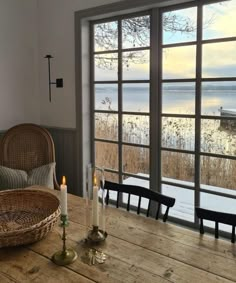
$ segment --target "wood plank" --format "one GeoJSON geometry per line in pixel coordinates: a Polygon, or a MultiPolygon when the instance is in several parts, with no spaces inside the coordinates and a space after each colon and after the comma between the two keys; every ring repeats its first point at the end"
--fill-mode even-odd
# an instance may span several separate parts
{"type": "Polygon", "coordinates": [[[7,274],[0,270],[0,282],[3,283],[21,283],[10,276],[12,275],[7,274]]]}
{"type": "Polygon", "coordinates": [[[18,283],[27,282],[34,282],[43,283],[41,282],[60,283],[70,282],[79,283],[77,282],[86,283],[90,283],[94,282],[64,267],[60,267],[54,264],[46,258],[39,255],[25,248],[19,247],[12,248],[5,248],[1,249],[0,256],[0,262],[1,270],[0,277],[0,282],[20,282],[18,283]],[[1,279],[2,275],[3,279],[1,279]]]}
{"type": "MultiPolygon", "coordinates": [[[[211,274],[212,276],[204,274],[203,279],[205,275],[208,282],[220,279],[234,281],[236,277],[236,271],[234,267],[236,263],[235,254],[235,246],[230,241],[216,240],[206,236],[201,237],[199,233],[185,229],[171,224],[158,221],[117,209],[107,207],[107,228],[110,238],[119,245],[119,239],[126,243],[127,247],[122,247],[125,255],[129,249],[129,245],[144,249],[144,254],[154,252],[157,258],[155,262],[161,261],[161,258],[165,263],[163,268],[172,265],[179,269],[178,263],[182,268],[182,264],[193,268],[193,272],[196,280],[200,271],[211,274]]],[[[71,195],[69,195],[69,217],[74,227],[73,221],[80,224],[85,225],[86,213],[85,204],[85,200],[71,195]]],[[[115,266],[119,266],[120,262],[131,265],[132,261],[128,261],[122,257],[122,253],[120,251],[118,258],[107,244],[108,252],[113,260],[118,260],[115,266]]],[[[86,227],[80,226],[79,236],[75,237],[76,233],[73,229],[70,238],[75,241],[85,236],[86,227]]],[[[143,276],[146,276],[145,272],[160,276],[164,279],[168,279],[162,274],[153,272],[145,267],[139,266],[139,269],[143,269],[143,276]]],[[[133,262],[136,266],[137,259],[133,258],[133,262]]],[[[119,275],[115,274],[113,279],[117,279],[119,275]]],[[[112,271],[108,269],[108,274],[112,271]]],[[[151,267],[152,262],[148,263],[151,267]]],[[[187,278],[190,276],[186,273],[187,278]]],[[[58,192],[53,193],[58,194],[58,192]]]]}
{"type": "MultiPolygon", "coordinates": [[[[203,282],[211,283],[222,282],[234,282],[213,274],[190,265],[152,251],[109,235],[103,247],[103,249],[108,256],[108,258],[105,264],[97,266],[89,266],[78,260],[68,268],[70,268],[93,280],[100,282],[137,282],[135,276],[138,272],[143,278],[140,282],[144,280],[144,282],[163,282],[159,279],[170,281],[168,282],[179,282],[183,283],[188,282],[196,283],[203,282]]],[[[82,243],[78,244],[79,240],[83,237],[85,227],[71,221],[71,224],[68,228],[68,244],[74,247],[77,251],[81,258],[83,254],[84,250],[82,243]]],[[[30,247],[34,251],[48,257],[59,248],[57,240],[58,236],[56,232],[50,234],[50,239],[45,240],[35,244],[30,247]]],[[[131,237],[135,238],[135,234],[131,233],[131,237]]],[[[143,241],[148,241],[148,237],[147,239],[143,239],[143,241]]]]}
{"type": "MultiPolygon", "coordinates": [[[[129,242],[159,253],[160,254],[209,272],[234,281],[236,277],[236,269],[233,267],[236,266],[236,259],[233,254],[235,250],[230,241],[226,241],[218,240],[218,242],[214,241],[214,245],[211,245],[211,249],[205,244],[204,246],[204,238],[199,235],[199,241],[191,244],[193,238],[190,237],[187,242],[178,241],[178,238],[171,235],[174,226],[154,220],[132,214],[128,214],[127,212],[110,208],[108,210],[110,215],[107,220],[107,225],[108,233],[114,236],[129,242]],[[215,247],[221,247],[223,241],[229,252],[232,248],[232,256],[227,257],[225,252],[217,252],[215,247]],[[148,238],[150,241],[143,241],[148,238]],[[165,236],[169,233],[169,237],[165,236]]],[[[74,220],[74,216],[80,222],[84,223],[85,216],[83,208],[80,207],[80,211],[78,212],[76,207],[71,209],[70,217],[74,220]]],[[[74,204],[72,200],[70,204],[74,204]]]]}
{"type": "MultiPolygon", "coordinates": [[[[128,213],[124,210],[120,209],[115,209],[112,207],[107,207],[107,220],[108,224],[114,222],[123,222],[129,225],[130,229],[139,229],[140,226],[142,231],[152,235],[152,234],[177,243],[199,249],[199,246],[203,250],[213,255],[222,256],[223,258],[236,259],[236,244],[232,244],[229,240],[219,239],[215,239],[213,235],[209,235],[205,234],[203,236],[197,231],[192,230],[173,224],[169,223],[165,223],[140,215],[133,213],[132,212],[128,213]]],[[[81,224],[85,226],[85,207],[84,209],[85,200],[80,198],[77,202],[73,195],[70,199],[69,197],[70,202],[69,211],[71,220],[81,224]]],[[[112,230],[109,232],[116,236],[118,233],[113,234],[112,230]]]]}
{"type": "MultiPolygon", "coordinates": [[[[141,283],[145,282],[150,283],[156,282],[165,283],[169,282],[169,281],[153,273],[149,273],[141,268],[138,270],[134,263],[127,264],[127,262],[122,259],[118,258],[112,256],[112,253],[104,264],[93,266],[88,265],[83,259],[88,248],[85,244],[79,240],[83,239],[85,228],[77,224],[71,223],[69,230],[67,245],[68,247],[73,248],[77,251],[79,257],[77,261],[67,267],[68,268],[85,276],[97,282],[104,282],[108,283],[119,282],[119,283],[124,282],[130,283],[134,282],[141,283]],[[71,230],[72,226],[74,228],[71,230]],[[73,233],[73,236],[70,234],[73,233]]],[[[51,258],[52,254],[56,251],[60,250],[62,247],[61,241],[58,241],[60,229],[60,226],[57,230],[49,234],[47,238],[28,247],[35,252],[47,257],[47,258],[51,258]]]]}

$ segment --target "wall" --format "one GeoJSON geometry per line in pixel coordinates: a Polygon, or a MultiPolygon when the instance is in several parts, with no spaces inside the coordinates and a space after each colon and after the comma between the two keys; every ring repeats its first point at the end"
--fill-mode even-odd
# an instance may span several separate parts
{"type": "Polygon", "coordinates": [[[74,20],[74,12],[80,10],[86,9],[95,6],[112,3],[118,1],[104,0],[68,0],[38,0],[39,10],[39,65],[41,116],[41,124],[43,125],[60,127],[65,128],[76,128],[75,98],[75,75],[74,20]],[[64,78],[64,87],[60,89],[52,85],[52,101],[50,104],[48,97],[48,79],[47,60],[43,58],[47,54],[51,54],[53,57],[51,66],[52,82],[57,78],[64,78]]]}
{"type": "Polygon", "coordinates": [[[40,123],[40,112],[38,92],[38,38],[37,15],[37,0],[0,0],[0,130],[5,130],[14,125],[20,123],[27,122],[40,123]]]}

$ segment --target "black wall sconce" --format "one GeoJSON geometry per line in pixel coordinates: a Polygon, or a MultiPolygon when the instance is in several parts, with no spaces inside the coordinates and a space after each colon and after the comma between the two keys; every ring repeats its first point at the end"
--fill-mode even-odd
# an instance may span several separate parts
{"type": "Polygon", "coordinates": [[[49,100],[51,103],[51,85],[54,84],[55,84],[57,88],[62,88],[63,86],[63,79],[61,78],[56,79],[56,82],[51,82],[51,72],[50,59],[54,58],[50,55],[46,55],[44,58],[48,59],[48,66],[49,82],[49,100]]]}

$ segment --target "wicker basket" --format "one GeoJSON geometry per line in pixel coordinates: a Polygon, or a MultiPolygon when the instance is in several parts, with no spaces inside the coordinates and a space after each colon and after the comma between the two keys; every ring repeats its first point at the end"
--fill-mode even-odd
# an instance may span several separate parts
{"type": "Polygon", "coordinates": [[[23,245],[35,242],[45,237],[55,224],[60,214],[59,199],[51,193],[41,190],[18,189],[16,190],[8,190],[0,192],[0,247],[23,245]]]}

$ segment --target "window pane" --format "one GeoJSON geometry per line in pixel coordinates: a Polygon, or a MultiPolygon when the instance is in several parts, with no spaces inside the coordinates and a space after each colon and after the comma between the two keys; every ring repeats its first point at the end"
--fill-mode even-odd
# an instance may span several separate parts
{"type": "Polygon", "coordinates": [[[96,84],[95,87],[95,109],[98,110],[114,111],[118,110],[118,88],[117,84],[96,84]]]}
{"type": "Polygon", "coordinates": [[[201,126],[201,151],[204,152],[220,154],[231,155],[236,155],[236,120],[216,120],[202,119],[201,126]]]}
{"type": "Polygon", "coordinates": [[[236,160],[227,159],[223,158],[218,158],[206,156],[202,156],[201,159],[201,184],[206,185],[208,186],[208,187],[205,186],[203,187],[209,189],[209,186],[213,186],[214,186],[213,190],[217,190],[221,188],[231,189],[235,190],[236,186],[236,160]]]}
{"type": "Polygon", "coordinates": [[[235,69],[236,62],[236,41],[231,41],[233,42],[223,42],[217,43],[203,44],[203,49],[202,72],[202,76],[205,77],[232,77],[236,76],[236,67],[235,69]]]}
{"type": "MultiPolygon", "coordinates": [[[[141,179],[133,177],[127,176],[123,176],[123,184],[125,184],[141,186],[148,189],[150,185],[148,180],[141,179]]],[[[131,195],[130,200],[130,205],[132,205],[136,207],[138,206],[139,197],[137,196],[131,195]]],[[[148,199],[144,198],[142,198],[141,201],[141,208],[146,209],[148,208],[148,199]]],[[[122,195],[122,199],[124,203],[127,203],[128,201],[128,194],[124,193],[122,195]]],[[[145,174],[136,174],[142,176],[149,177],[149,175],[145,174]]]]}
{"type": "Polygon", "coordinates": [[[196,54],[196,49],[195,45],[193,46],[184,46],[180,47],[164,48],[163,51],[163,79],[194,78],[195,76],[196,54]]]}
{"type": "Polygon", "coordinates": [[[123,111],[136,112],[149,112],[149,84],[140,84],[136,83],[138,84],[123,84],[123,111]]]}
{"type": "Polygon", "coordinates": [[[186,118],[177,118],[166,117],[162,118],[162,146],[165,147],[177,149],[192,150],[194,150],[195,140],[194,142],[195,132],[195,121],[194,119],[186,118]]]}
{"type": "Polygon", "coordinates": [[[118,78],[118,74],[117,76],[118,70],[118,57],[117,53],[111,53],[113,54],[108,53],[110,54],[96,54],[95,57],[95,81],[106,81],[117,80],[118,78]]]}
{"type": "MultiPolygon", "coordinates": [[[[223,212],[231,213],[235,214],[235,211],[236,199],[232,199],[220,196],[204,193],[200,192],[200,204],[202,208],[218,211],[223,212]]],[[[219,229],[222,230],[229,232],[232,232],[232,226],[219,223],[219,229]]],[[[204,220],[204,226],[215,228],[215,222],[204,220]]]]}
{"type": "Polygon", "coordinates": [[[178,184],[181,184],[181,182],[186,185],[190,185],[192,186],[192,182],[194,182],[194,155],[190,154],[173,152],[169,151],[162,151],[162,180],[173,182],[177,181],[178,184]],[[186,181],[191,183],[187,184],[186,181]]]}
{"type": "Polygon", "coordinates": [[[185,114],[194,114],[195,112],[195,83],[163,83],[162,86],[162,112],[164,113],[185,114]]]}
{"type": "MultiPolygon", "coordinates": [[[[170,216],[192,222],[194,221],[194,191],[164,184],[162,184],[162,193],[168,196],[172,197],[176,199],[174,207],[170,208],[169,213],[170,216]]],[[[162,213],[165,213],[165,208],[163,205],[162,209],[162,213]]]]}
{"type": "Polygon", "coordinates": [[[116,144],[104,142],[95,142],[95,162],[96,166],[101,167],[108,169],[118,170],[118,145],[116,144]]]}
{"type": "Polygon", "coordinates": [[[118,22],[116,21],[112,22],[110,22],[102,23],[94,25],[94,41],[95,51],[102,51],[109,50],[113,50],[118,48],[118,22]]]}
{"type": "Polygon", "coordinates": [[[224,1],[217,3],[203,6],[203,38],[205,39],[222,38],[227,37],[236,36],[236,20],[235,16],[236,6],[236,1],[234,0],[232,1],[224,1]]]}
{"type": "Polygon", "coordinates": [[[149,65],[149,50],[145,50],[143,51],[123,52],[123,80],[149,80],[149,72],[150,74],[149,65]]]}
{"type": "Polygon", "coordinates": [[[163,14],[162,22],[163,28],[163,44],[167,44],[185,42],[194,41],[196,40],[197,18],[197,9],[198,8],[195,7],[191,8],[184,9],[168,12],[163,14]]]}
{"type": "Polygon", "coordinates": [[[149,116],[125,115],[123,115],[123,141],[126,142],[140,144],[148,145],[149,143],[149,116]]]}
{"type": "Polygon", "coordinates": [[[114,140],[118,140],[118,116],[117,114],[105,113],[95,113],[95,138],[102,139],[114,140]]]}
{"type": "Polygon", "coordinates": [[[123,172],[125,172],[139,175],[140,173],[149,174],[149,149],[147,148],[128,146],[123,145],[123,172]]]}
{"type": "Polygon", "coordinates": [[[228,117],[232,116],[236,116],[236,82],[203,82],[202,85],[202,114],[205,115],[217,115],[228,116],[228,117]]]}
{"type": "Polygon", "coordinates": [[[150,45],[150,16],[140,16],[142,17],[131,18],[127,18],[129,19],[122,20],[122,48],[128,48],[145,47],[150,45]]]}

